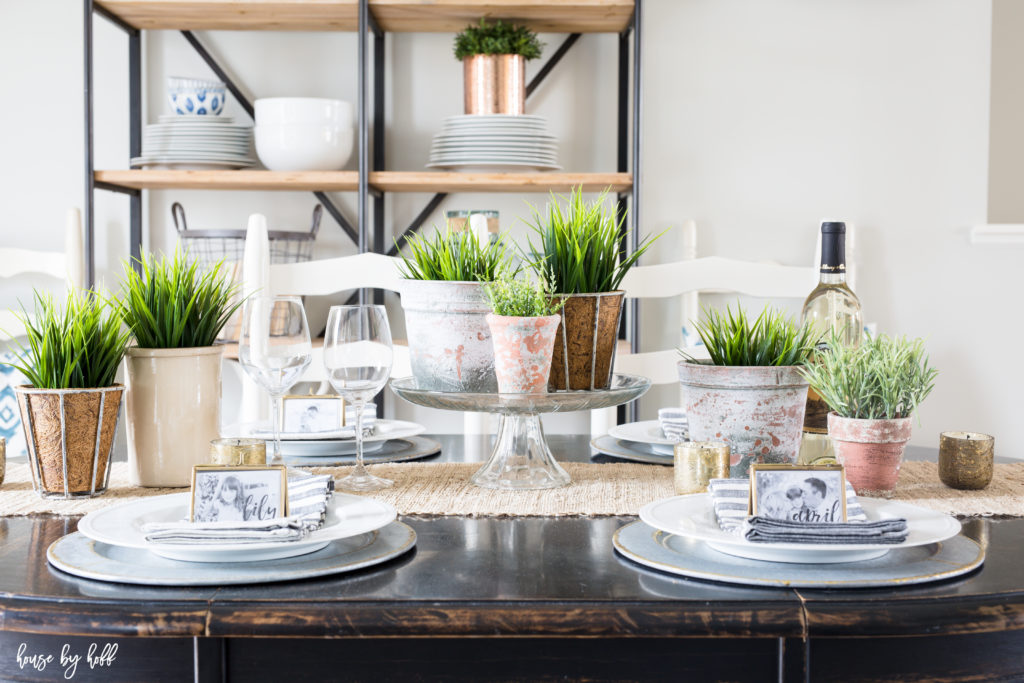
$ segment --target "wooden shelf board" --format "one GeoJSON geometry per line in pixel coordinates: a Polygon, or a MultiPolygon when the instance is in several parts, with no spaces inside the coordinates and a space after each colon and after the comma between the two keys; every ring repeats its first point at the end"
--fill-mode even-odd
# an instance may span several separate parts
{"type": "MultiPolygon", "coordinates": [[[[405,32],[455,32],[485,16],[515,20],[541,32],[620,32],[628,25],[633,11],[633,0],[370,0],[371,11],[384,31],[405,32]]],[[[358,15],[357,0],[164,0],[95,0],[98,4],[130,25],[140,29],[196,30],[284,30],[357,31],[358,15]]]]}
{"type": "MultiPolygon", "coordinates": [[[[353,171],[338,171],[278,172],[262,170],[103,170],[95,172],[95,181],[135,189],[269,190],[275,191],[358,191],[358,174],[353,171]]],[[[610,187],[613,192],[627,190],[632,186],[632,176],[628,173],[559,173],[537,172],[503,173],[413,172],[383,172],[370,173],[370,186],[388,192],[563,192],[581,184],[585,191],[596,192],[610,187]]]]}

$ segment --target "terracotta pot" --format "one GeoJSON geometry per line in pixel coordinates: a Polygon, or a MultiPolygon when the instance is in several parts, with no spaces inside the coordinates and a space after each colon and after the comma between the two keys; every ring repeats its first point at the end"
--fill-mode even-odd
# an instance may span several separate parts
{"type": "Polygon", "coordinates": [[[858,419],[841,417],[833,412],[828,414],[828,430],[838,462],[844,466],[846,478],[858,494],[875,494],[884,495],[892,492],[896,485],[903,459],[905,447],[910,438],[912,429],[911,418],[885,419],[858,419]]]}
{"type": "Polygon", "coordinates": [[[723,441],[730,446],[730,477],[747,478],[750,465],[756,463],[795,463],[799,452],[808,384],[800,375],[796,367],[757,367],[721,366],[681,361],[678,368],[683,397],[683,406],[688,418],[689,433],[691,441],[723,441]]]}
{"type": "Polygon", "coordinates": [[[438,391],[493,393],[498,392],[494,368],[494,351],[486,318],[490,311],[482,283],[408,280],[402,284],[400,295],[405,317],[412,371],[419,388],[438,391]]]}
{"type": "Polygon", "coordinates": [[[468,115],[501,114],[525,115],[525,60],[522,55],[505,54],[503,55],[475,55],[463,59],[464,71],[464,113],[468,115]]]}
{"type": "Polygon", "coordinates": [[[119,418],[124,386],[116,385],[108,388],[55,390],[21,386],[15,388],[25,433],[34,488],[43,498],[64,498],[89,497],[106,491],[109,470],[108,465],[119,418]]]}
{"type": "Polygon", "coordinates": [[[549,386],[549,390],[584,390],[607,389],[610,384],[618,335],[624,292],[618,291],[609,293],[589,294],[553,295],[557,299],[565,298],[565,304],[561,311],[561,322],[556,335],[549,386]]]}
{"type": "Polygon", "coordinates": [[[547,389],[555,337],[561,319],[558,315],[534,317],[501,316],[489,314],[486,319],[490,328],[494,347],[496,375],[499,393],[545,393],[547,389]]]}
{"type": "Polygon", "coordinates": [[[210,455],[210,442],[219,436],[222,347],[218,346],[174,349],[147,349],[130,347],[125,355],[128,453],[132,484],[150,487],[184,487],[190,485],[192,466],[208,462],[210,455]]]}

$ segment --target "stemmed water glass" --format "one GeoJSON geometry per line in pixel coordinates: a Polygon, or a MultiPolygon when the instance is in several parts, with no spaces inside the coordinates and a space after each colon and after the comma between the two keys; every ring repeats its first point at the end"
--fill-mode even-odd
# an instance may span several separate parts
{"type": "Polygon", "coordinates": [[[239,341],[239,360],[249,377],[270,394],[273,406],[273,419],[274,449],[271,464],[282,464],[280,440],[280,408],[281,398],[298,380],[310,362],[312,350],[307,320],[301,298],[292,296],[264,297],[256,296],[247,300],[243,310],[241,330],[239,341]]]}
{"type": "Polygon", "coordinates": [[[366,405],[384,386],[390,374],[393,360],[392,342],[387,314],[383,306],[375,305],[358,306],[335,306],[330,309],[324,341],[324,362],[329,381],[337,393],[353,406],[355,414],[356,465],[352,473],[337,482],[338,487],[355,491],[374,491],[391,486],[393,481],[372,475],[365,469],[363,461],[363,413],[366,405]]]}

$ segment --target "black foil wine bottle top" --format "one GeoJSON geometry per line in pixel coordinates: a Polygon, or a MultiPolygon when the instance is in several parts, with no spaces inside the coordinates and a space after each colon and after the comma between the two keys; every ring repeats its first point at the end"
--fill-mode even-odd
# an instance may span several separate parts
{"type": "Polygon", "coordinates": [[[844,222],[824,222],[821,224],[822,242],[821,261],[820,272],[830,274],[845,273],[845,235],[846,227],[844,222]]]}

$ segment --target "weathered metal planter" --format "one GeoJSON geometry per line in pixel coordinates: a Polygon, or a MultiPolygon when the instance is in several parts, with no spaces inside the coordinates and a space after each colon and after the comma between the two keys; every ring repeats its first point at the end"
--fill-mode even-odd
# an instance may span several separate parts
{"type": "Polygon", "coordinates": [[[624,291],[593,294],[552,295],[557,299],[566,298],[565,303],[561,311],[561,323],[556,334],[549,385],[550,390],[601,390],[609,388],[614,362],[624,291]]]}
{"type": "Polygon", "coordinates": [[[833,412],[828,414],[828,430],[838,462],[844,466],[846,478],[859,495],[888,495],[896,487],[906,445],[910,438],[912,429],[912,418],[882,419],[859,419],[842,417],[833,412]]]}
{"type": "Polygon", "coordinates": [[[454,392],[496,393],[498,389],[494,366],[494,353],[490,330],[485,317],[491,312],[483,290],[483,283],[410,280],[403,283],[400,295],[405,316],[412,371],[419,387],[426,390],[454,392]]]}
{"type": "Polygon", "coordinates": [[[531,317],[501,316],[490,314],[486,317],[491,331],[495,356],[495,368],[499,393],[543,393],[547,392],[555,336],[561,319],[559,315],[531,317]]]}
{"type": "Polygon", "coordinates": [[[15,387],[24,429],[34,490],[43,498],[67,498],[90,497],[106,491],[109,475],[109,461],[120,414],[124,386],[117,385],[107,388],[83,389],[41,389],[28,386],[15,387]]]}
{"type": "Polygon", "coordinates": [[[742,478],[748,476],[750,464],[759,463],[795,463],[799,452],[808,385],[795,367],[753,367],[719,366],[681,360],[678,365],[684,407],[688,419],[690,439],[694,441],[725,441],[730,447],[730,476],[742,478]]]}
{"type": "Polygon", "coordinates": [[[464,69],[464,113],[468,115],[508,114],[521,115],[525,113],[525,58],[521,55],[513,54],[493,55],[479,54],[463,59],[464,69]]]}

